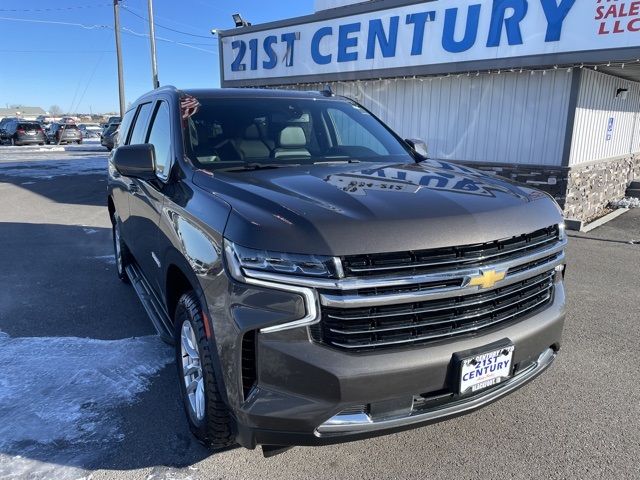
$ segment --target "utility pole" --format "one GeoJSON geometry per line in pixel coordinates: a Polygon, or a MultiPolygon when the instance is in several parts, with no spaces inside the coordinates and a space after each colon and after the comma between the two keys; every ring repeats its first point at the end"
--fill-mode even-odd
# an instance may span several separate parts
{"type": "Polygon", "coordinates": [[[148,9],[149,29],[149,33],[151,52],[152,80],[154,89],[159,88],[160,84],[159,84],[157,64],[156,47],[155,31],[153,9],[153,0],[148,0],[148,9]]]}
{"type": "Polygon", "coordinates": [[[118,74],[119,100],[120,116],[123,117],[125,112],[125,100],[124,85],[123,72],[122,59],[121,44],[120,29],[119,6],[119,0],[113,0],[114,10],[114,30],[115,34],[116,50],[118,74]]]}

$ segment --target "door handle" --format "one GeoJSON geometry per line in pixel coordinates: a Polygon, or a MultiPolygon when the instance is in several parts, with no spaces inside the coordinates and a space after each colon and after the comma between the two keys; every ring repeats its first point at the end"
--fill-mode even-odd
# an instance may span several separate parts
{"type": "Polygon", "coordinates": [[[137,184],[131,183],[128,188],[130,193],[136,194],[140,192],[140,188],[136,185],[137,184]]]}

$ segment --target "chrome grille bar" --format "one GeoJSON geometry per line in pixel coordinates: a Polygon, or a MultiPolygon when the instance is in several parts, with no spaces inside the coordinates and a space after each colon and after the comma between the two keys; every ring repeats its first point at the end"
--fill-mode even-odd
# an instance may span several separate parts
{"type": "MultiPolygon", "coordinates": [[[[420,291],[405,292],[396,294],[384,294],[373,296],[363,296],[356,294],[338,294],[322,292],[320,296],[321,304],[325,306],[347,308],[370,307],[381,305],[386,305],[426,301],[473,294],[481,291],[480,287],[463,285],[462,287],[449,287],[420,291]]],[[[565,259],[564,252],[559,252],[547,261],[533,268],[524,270],[511,275],[507,274],[506,278],[493,288],[497,288],[510,285],[544,273],[564,263],[565,259]]],[[[505,268],[505,265],[497,264],[491,268],[505,268]]],[[[473,271],[476,275],[478,270],[473,271]]]]}
{"type": "MultiPolygon", "coordinates": [[[[367,315],[353,316],[341,316],[331,313],[326,316],[330,318],[341,321],[379,319],[382,318],[395,317],[399,315],[411,315],[438,312],[456,308],[464,308],[492,301],[496,301],[504,297],[517,293],[548,281],[553,277],[553,272],[533,283],[508,292],[501,295],[491,297],[479,300],[462,301],[455,304],[455,306],[447,305],[439,307],[416,308],[404,313],[393,312],[383,313],[372,313],[367,315]]],[[[345,309],[344,312],[350,311],[345,309]]]]}
{"type": "Polygon", "coordinates": [[[350,266],[349,271],[355,273],[373,273],[382,272],[391,270],[406,269],[415,269],[425,267],[443,266],[455,264],[462,264],[467,263],[482,262],[499,257],[510,256],[518,252],[529,249],[534,249],[539,246],[553,244],[557,243],[557,238],[547,238],[547,239],[521,247],[509,250],[509,251],[475,257],[448,260],[432,262],[421,262],[411,263],[404,265],[378,266],[356,267],[350,266]]]}
{"type": "Polygon", "coordinates": [[[523,315],[550,301],[552,295],[548,294],[546,298],[531,306],[514,313],[507,316],[497,318],[491,321],[483,322],[481,324],[440,333],[431,333],[421,336],[417,336],[407,339],[391,341],[373,342],[365,345],[359,344],[352,345],[350,344],[332,341],[332,345],[347,349],[359,349],[386,346],[408,344],[416,343],[427,340],[432,340],[467,333],[471,333],[508,320],[516,316],[523,315]]]}
{"type": "MultiPolygon", "coordinates": [[[[539,296],[546,293],[546,300],[549,296],[549,292],[553,287],[551,284],[544,289],[537,291],[523,298],[519,297],[510,303],[493,309],[486,308],[481,311],[470,314],[455,316],[449,318],[437,320],[430,320],[422,322],[418,322],[410,324],[360,330],[347,330],[334,328],[330,328],[330,332],[344,335],[355,335],[370,334],[382,332],[406,330],[437,325],[447,324],[469,320],[487,315],[489,313],[497,312],[511,308],[521,303],[539,296]]],[[[456,309],[455,305],[449,309],[456,309]]]]}

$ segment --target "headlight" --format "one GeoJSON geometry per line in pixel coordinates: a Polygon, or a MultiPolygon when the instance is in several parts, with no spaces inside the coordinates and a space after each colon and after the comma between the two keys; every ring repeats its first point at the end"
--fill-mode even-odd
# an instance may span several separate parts
{"type": "Polygon", "coordinates": [[[307,275],[317,277],[328,277],[341,271],[341,265],[339,260],[332,257],[322,256],[277,253],[241,247],[225,239],[224,248],[230,275],[237,280],[255,286],[274,289],[299,294],[304,298],[305,306],[305,315],[300,319],[285,323],[266,327],[259,330],[263,333],[270,333],[295,328],[309,326],[320,322],[318,293],[313,289],[301,286],[282,283],[282,274],[277,282],[250,277],[252,269],[257,276],[257,271],[285,274],[307,275]]]}
{"type": "Polygon", "coordinates": [[[336,257],[316,255],[308,255],[285,253],[254,249],[240,246],[227,241],[227,245],[243,269],[269,272],[283,274],[329,278],[338,278],[342,275],[339,261],[336,257]]]}

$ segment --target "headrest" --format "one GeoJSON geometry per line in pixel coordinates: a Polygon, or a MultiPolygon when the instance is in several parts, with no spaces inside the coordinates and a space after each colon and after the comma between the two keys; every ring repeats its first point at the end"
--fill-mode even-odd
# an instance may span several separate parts
{"type": "Polygon", "coordinates": [[[248,140],[256,140],[260,139],[260,134],[257,125],[253,124],[252,123],[245,131],[244,138],[248,140]]]}
{"type": "Polygon", "coordinates": [[[279,145],[282,147],[302,147],[306,146],[307,142],[306,136],[303,128],[295,126],[290,126],[285,128],[280,132],[279,139],[279,145]]]}

